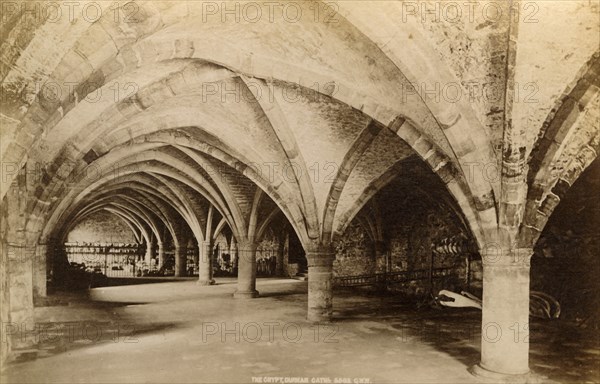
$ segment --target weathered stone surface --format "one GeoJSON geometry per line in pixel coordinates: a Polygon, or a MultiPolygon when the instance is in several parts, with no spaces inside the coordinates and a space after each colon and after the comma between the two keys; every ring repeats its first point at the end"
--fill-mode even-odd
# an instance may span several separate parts
{"type": "MultiPolygon", "coordinates": [[[[0,195],[3,199],[2,254],[66,234],[74,221],[108,207],[137,229],[138,240],[155,241],[161,266],[167,249],[176,248],[176,274],[186,270],[182,249],[193,236],[204,254],[212,223],[207,223],[206,208],[213,205],[248,260],[240,260],[239,296],[255,296],[255,233],[279,209],[309,253],[309,320],[326,320],[331,316],[332,236],[356,232],[356,220],[367,220],[367,226],[377,227],[372,216],[363,217],[370,201],[390,185],[397,185],[407,194],[434,186],[439,193],[430,196],[417,211],[428,216],[441,206],[454,211],[426,228],[444,237],[459,229],[479,243],[499,240],[504,248],[508,239],[530,247],[563,197],[596,158],[600,145],[600,118],[598,2],[577,0],[534,3],[484,1],[465,4],[450,2],[331,2],[333,21],[314,13],[314,4],[300,1],[298,20],[281,13],[251,21],[237,15],[206,14],[201,2],[140,2],[134,20],[107,2],[99,2],[103,15],[92,22],[79,12],[74,19],[46,20],[16,11],[3,16],[0,73],[2,78],[0,195]],[[413,169],[408,158],[422,163],[425,168],[413,169]],[[263,190],[267,197],[261,206],[256,192],[263,190]],[[311,249],[320,241],[329,245],[311,249]],[[409,183],[392,184],[404,177],[409,183]]],[[[420,226],[405,228],[399,238],[368,229],[369,244],[353,245],[365,258],[353,268],[340,259],[336,263],[337,272],[377,271],[381,266],[381,245],[387,243],[400,264],[422,265],[431,239],[420,226]],[[414,229],[417,244],[407,244],[414,229]],[[402,259],[411,250],[415,259],[402,259]]],[[[3,259],[2,279],[17,284],[2,296],[2,322],[27,315],[33,293],[44,295],[42,265],[15,265],[3,259]]],[[[481,366],[503,373],[524,373],[524,348],[516,347],[514,360],[507,342],[497,348],[486,345],[481,366]]],[[[515,296],[524,297],[524,276],[501,272],[483,277],[492,292],[515,281],[515,296]]],[[[488,292],[491,301],[499,304],[499,319],[508,322],[514,310],[521,321],[523,302],[503,305],[499,293],[488,292]]],[[[101,237],[115,237],[126,230],[107,223],[101,237]]],[[[200,281],[211,283],[210,266],[204,263],[200,281]]],[[[263,16],[269,15],[269,4],[259,4],[263,16]]],[[[403,212],[414,208],[402,201],[403,212]]],[[[496,316],[485,308],[486,319],[496,316]]],[[[419,218],[410,213],[411,226],[419,218]]]]}

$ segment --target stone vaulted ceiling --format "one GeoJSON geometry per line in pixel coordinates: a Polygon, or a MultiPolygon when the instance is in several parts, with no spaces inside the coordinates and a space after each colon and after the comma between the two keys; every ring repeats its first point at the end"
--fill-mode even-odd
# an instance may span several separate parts
{"type": "Polygon", "coordinates": [[[0,68],[3,101],[0,109],[2,165],[1,198],[15,188],[20,170],[27,169],[30,198],[22,222],[30,239],[42,242],[73,221],[99,209],[109,209],[148,229],[161,220],[176,237],[178,218],[182,218],[198,238],[206,237],[208,206],[213,206],[239,239],[254,236],[257,224],[274,216],[260,206],[264,194],[285,214],[303,243],[327,242],[342,230],[367,201],[397,175],[397,164],[410,156],[418,156],[440,177],[457,203],[479,244],[496,239],[500,231],[527,243],[536,240],[550,213],[568,188],[597,155],[599,144],[599,2],[593,0],[526,2],[478,2],[449,7],[445,2],[355,1],[268,3],[225,3],[186,1],[91,2],[69,16],[64,8],[60,18],[41,2],[30,12],[23,12],[24,3],[2,9],[0,68]]]}

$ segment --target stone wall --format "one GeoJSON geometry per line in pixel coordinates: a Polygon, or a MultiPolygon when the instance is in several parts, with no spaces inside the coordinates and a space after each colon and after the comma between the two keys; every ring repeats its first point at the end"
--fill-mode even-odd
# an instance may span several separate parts
{"type": "MultiPolygon", "coordinates": [[[[8,324],[10,320],[9,307],[10,309],[9,296],[8,267],[8,245],[6,239],[7,232],[6,227],[8,212],[6,208],[6,198],[4,198],[2,202],[2,209],[0,209],[0,244],[1,248],[0,253],[0,317],[2,324],[8,324]]],[[[5,330],[3,326],[1,335],[2,339],[0,342],[0,366],[2,366],[8,357],[9,347],[8,340],[5,340],[5,330]]]]}
{"type": "Polygon", "coordinates": [[[99,212],[85,219],[76,225],[67,237],[67,242],[78,242],[121,243],[135,243],[136,239],[130,227],[120,218],[108,212],[99,212]]]}
{"type": "Polygon", "coordinates": [[[27,338],[13,337],[8,336],[9,326],[14,331],[16,327],[31,326],[31,320],[33,316],[34,280],[33,272],[40,260],[37,253],[38,245],[35,240],[38,235],[25,225],[27,217],[26,208],[28,203],[27,194],[32,188],[33,179],[24,169],[19,174],[12,186],[10,192],[5,195],[0,205],[0,249],[1,253],[0,270],[0,318],[2,325],[1,335],[0,362],[2,366],[6,361],[10,352],[29,348],[31,343],[27,338]]]}
{"type": "Polygon", "coordinates": [[[385,271],[385,262],[382,269],[376,262],[374,245],[363,227],[355,222],[353,222],[335,244],[336,250],[336,258],[333,265],[334,271],[334,276],[353,276],[358,275],[371,274],[385,271]]]}
{"type": "Polygon", "coordinates": [[[600,252],[600,236],[589,233],[576,233],[571,230],[553,227],[546,235],[542,237],[532,259],[531,279],[531,289],[548,293],[557,299],[561,305],[561,318],[568,321],[573,321],[584,327],[592,327],[600,330],[600,300],[598,296],[600,265],[598,256],[600,252]]]}
{"type": "MultiPolygon", "coordinates": [[[[474,240],[461,217],[454,201],[445,187],[433,173],[424,167],[420,161],[407,161],[405,169],[406,176],[398,177],[379,192],[374,202],[364,208],[348,227],[336,242],[336,259],[334,263],[334,275],[339,276],[353,276],[389,272],[429,271],[431,267],[436,268],[453,268],[458,271],[452,276],[441,279],[434,279],[432,293],[436,293],[442,289],[458,291],[466,289],[475,294],[481,294],[481,265],[479,257],[466,250],[464,254],[433,254],[434,245],[444,239],[454,238],[464,242],[465,246],[472,247],[474,240]],[[368,235],[366,227],[372,230],[379,225],[382,238],[378,246],[372,239],[378,237],[374,234],[368,235]],[[470,267],[471,273],[467,283],[467,272],[470,267]],[[371,224],[361,225],[360,219],[371,224]]],[[[429,292],[429,279],[390,286],[391,290],[412,296],[421,296],[429,292]]]]}
{"type": "MultiPolygon", "coordinates": [[[[465,258],[469,255],[433,255],[433,244],[445,238],[461,235],[465,236],[464,231],[458,223],[454,214],[445,206],[422,206],[415,201],[407,203],[413,206],[413,210],[404,208],[402,216],[398,215],[396,220],[392,220],[388,217],[387,221],[390,245],[391,272],[405,271],[429,270],[431,264],[435,268],[454,267],[460,269],[459,276],[442,280],[434,280],[433,292],[436,293],[441,289],[458,290],[462,289],[462,283],[465,279],[466,263],[465,258]]],[[[391,288],[411,295],[422,295],[429,289],[429,280],[421,280],[391,288]]]]}
{"type": "Polygon", "coordinates": [[[548,293],[560,302],[562,309],[561,319],[573,321],[584,327],[600,328],[600,304],[598,276],[600,276],[600,236],[598,232],[600,225],[600,198],[597,193],[600,186],[600,163],[597,159],[573,186],[552,215],[535,248],[531,264],[531,289],[548,293]]]}
{"type": "MultiPolygon", "coordinates": [[[[453,212],[445,206],[422,206],[413,201],[407,201],[413,209],[401,208],[392,204],[387,205],[384,223],[385,241],[387,247],[380,252],[376,252],[376,247],[364,228],[355,220],[335,243],[336,249],[336,258],[334,262],[334,276],[347,276],[368,275],[377,273],[428,270],[432,262],[434,268],[454,267],[458,269],[458,275],[434,281],[433,290],[434,294],[443,289],[458,291],[466,288],[467,261],[471,269],[469,291],[480,294],[481,286],[481,264],[477,257],[468,253],[457,255],[435,255],[432,260],[433,243],[445,238],[468,235],[453,212]],[[389,270],[385,267],[388,256],[391,260],[389,270]],[[395,210],[403,210],[402,216],[395,210]]],[[[429,288],[429,280],[422,280],[403,284],[389,286],[390,290],[411,296],[420,296],[426,294],[429,288]]]]}
{"type": "Polygon", "coordinates": [[[257,247],[257,259],[268,258],[276,255],[278,250],[279,244],[279,240],[271,229],[265,235],[257,247]]]}
{"type": "Polygon", "coordinates": [[[227,239],[223,233],[221,232],[214,241],[213,248],[214,249],[218,248],[219,253],[229,254],[230,252],[230,245],[227,240],[227,239]]]}

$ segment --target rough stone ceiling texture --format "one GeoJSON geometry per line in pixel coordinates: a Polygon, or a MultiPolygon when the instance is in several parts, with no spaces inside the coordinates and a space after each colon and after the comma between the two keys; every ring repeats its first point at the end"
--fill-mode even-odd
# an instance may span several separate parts
{"type": "Polygon", "coordinates": [[[588,104],[575,123],[569,134],[562,143],[561,155],[551,164],[550,172],[551,180],[555,180],[562,176],[570,162],[579,154],[579,151],[589,143],[594,147],[598,147],[600,140],[600,94],[596,94],[595,98],[588,104]]]}
{"type": "MultiPolygon", "coordinates": [[[[296,2],[303,16],[294,21],[261,17],[252,21],[206,14],[206,4],[198,1],[135,2],[136,18],[118,17],[101,1],[104,16],[93,23],[77,14],[74,22],[65,17],[47,23],[28,15],[9,15],[0,30],[3,39],[0,67],[4,100],[0,109],[2,162],[9,163],[44,163],[45,179],[38,185],[32,211],[55,222],[72,203],[104,184],[75,177],[77,190],[63,180],[89,168],[89,162],[103,170],[116,166],[133,174],[148,166],[147,172],[178,180],[210,200],[238,231],[246,231],[256,182],[284,212],[304,241],[342,226],[359,199],[384,174],[393,176],[394,164],[415,152],[443,179],[473,226],[496,226],[500,200],[514,198],[497,179],[489,180],[479,172],[469,173],[472,164],[501,166],[507,154],[531,151],[553,112],[560,108],[570,90],[594,60],[600,41],[598,0],[530,2],[478,2],[472,8],[448,9],[445,2],[426,1],[413,10],[410,2],[382,1],[296,2]],[[206,161],[223,169],[219,183],[201,168],[206,161]],[[339,170],[326,182],[327,164],[339,170]],[[315,163],[322,178],[308,177],[315,163]],[[272,174],[265,165],[279,164],[280,172],[272,174]],[[315,18],[315,7],[326,11],[315,18]],[[294,164],[293,172],[280,173],[294,164]]],[[[552,159],[542,162],[557,169],[584,146],[597,149],[597,84],[593,83],[583,112],[552,159]]],[[[1,197],[7,193],[14,174],[3,175],[1,197]]],[[[200,209],[190,201],[186,211],[200,209]]],[[[268,5],[262,4],[263,16],[269,14],[268,5]]],[[[545,185],[551,189],[555,171],[545,185]]]]}
{"type": "Polygon", "coordinates": [[[409,156],[414,155],[414,153],[410,147],[396,135],[388,130],[382,130],[362,157],[353,170],[341,195],[336,214],[337,221],[334,225],[335,228],[346,223],[339,223],[339,218],[343,216],[353,205],[371,184],[373,183],[398,162],[409,156]]]}
{"type": "MultiPolygon", "coordinates": [[[[477,8],[481,11],[466,12],[462,9],[440,8],[440,1],[427,1],[421,6],[430,10],[441,9],[436,13],[446,17],[439,17],[439,21],[434,23],[421,23],[422,30],[427,39],[434,45],[440,58],[448,67],[457,80],[455,84],[459,85],[463,92],[458,96],[448,92],[449,99],[464,100],[470,105],[479,121],[492,141],[495,148],[501,147],[503,126],[504,96],[503,90],[506,79],[506,72],[508,42],[507,38],[510,2],[482,2],[477,8]],[[460,15],[462,20],[469,18],[469,22],[455,22],[460,15]]],[[[421,16],[431,20],[436,14],[421,13],[421,16]]],[[[446,83],[438,86],[450,88],[446,83]]]]}
{"type": "Polygon", "coordinates": [[[515,75],[515,83],[520,85],[520,99],[513,107],[512,121],[516,128],[525,132],[527,149],[531,150],[535,140],[547,116],[564,94],[568,92],[578,77],[578,73],[594,52],[598,52],[600,45],[600,2],[558,1],[554,2],[541,2],[534,18],[539,21],[519,24],[519,38],[517,42],[517,57],[515,75]]]}

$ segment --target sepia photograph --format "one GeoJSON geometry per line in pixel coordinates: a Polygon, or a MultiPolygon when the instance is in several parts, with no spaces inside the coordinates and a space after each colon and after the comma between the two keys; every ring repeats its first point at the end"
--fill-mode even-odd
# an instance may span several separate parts
{"type": "Polygon", "coordinates": [[[401,384],[600,384],[600,0],[0,0],[0,383],[401,384]]]}

